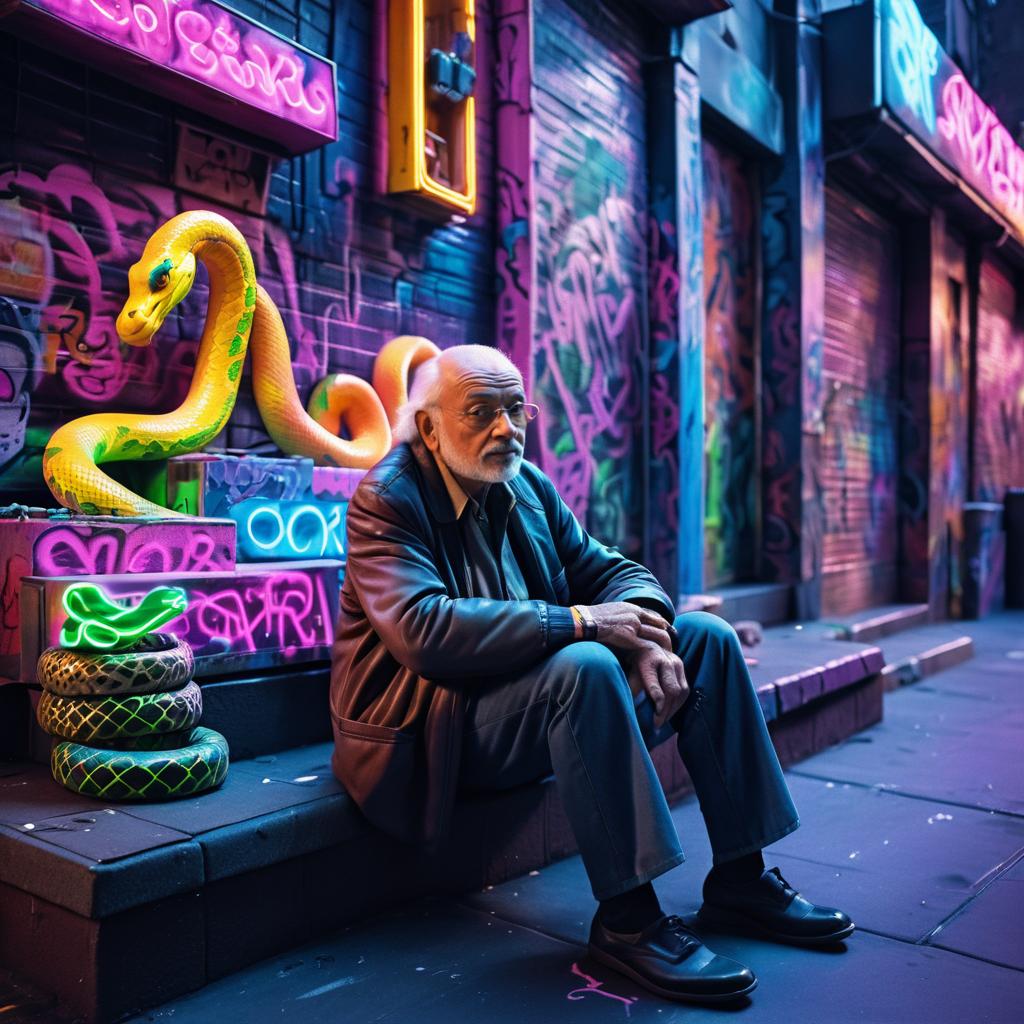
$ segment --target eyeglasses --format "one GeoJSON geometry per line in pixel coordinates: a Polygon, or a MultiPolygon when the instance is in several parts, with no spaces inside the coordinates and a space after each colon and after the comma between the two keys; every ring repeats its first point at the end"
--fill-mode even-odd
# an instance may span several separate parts
{"type": "Polygon", "coordinates": [[[533,403],[516,402],[508,406],[500,406],[485,404],[476,405],[467,410],[446,410],[463,419],[475,430],[483,430],[491,426],[502,413],[507,413],[511,422],[514,426],[521,427],[536,418],[540,411],[540,407],[533,403]]]}

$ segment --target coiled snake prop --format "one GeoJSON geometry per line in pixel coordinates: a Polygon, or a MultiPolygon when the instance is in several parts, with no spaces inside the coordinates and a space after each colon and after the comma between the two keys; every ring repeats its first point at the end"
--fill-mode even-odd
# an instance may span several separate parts
{"type": "Polygon", "coordinates": [[[396,337],[380,354],[374,373],[374,387],[357,377],[339,373],[320,383],[311,397],[309,413],[303,409],[295,386],[288,340],[281,317],[272,299],[256,281],[251,251],[241,234],[226,218],[208,211],[190,211],[171,218],[151,235],[139,262],[129,269],[129,296],[117,320],[118,334],[127,345],[146,346],[172,309],[186,296],[193,285],[199,260],[209,273],[209,305],[189,392],[177,410],[164,414],[99,413],[77,418],[56,430],[43,454],[43,477],[57,500],[68,508],[91,514],[183,516],[139,496],[99,469],[101,463],[124,460],[156,460],[197,451],[212,441],[224,427],[234,406],[250,336],[252,340],[254,397],[267,430],[284,453],[311,456],[317,464],[369,468],[389,450],[396,401],[403,400],[407,373],[440,351],[424,338],[396,337]],[[343,425],[350,439],[337,436],[343,425]]]}
{"type": "Polygon", "coordinates": [[[66,741],[55,744],[51,753],[51,769],[56,782],[83,794],[113,800],[159,800],[193,794],[220,785],[228,768],[228,748],[223,736],[213,730],[196,727],[202,713],[202,691],[191,679],[194,662],[191,647],[171,635],[145,631],[176,618],[186,609],[185,593],[178,588],[161,587],[149,592],[136,606],[128,608],[110,599],[95,585],[82,583],[68,588],[63,603],[69,619],[61,630],[62,644],[76,644],[47,648],[40,657],[36,675],[44,690],[36,711],[42,729],[66,741]]]}

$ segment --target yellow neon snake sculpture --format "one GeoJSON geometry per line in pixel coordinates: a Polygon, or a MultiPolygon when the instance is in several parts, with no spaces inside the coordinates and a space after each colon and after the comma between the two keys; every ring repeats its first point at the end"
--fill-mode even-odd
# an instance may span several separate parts
{"type": "Polygon", "coordinates": [[[251,252],[239,231],[224,217],[208,211],[193,211],[174,216],[151,235],[140,260],[129,271],[129,296],[117,320],[117,331],[125,344],[145,346],[194,283],[197,259],[207,267],[210,285],[208,309],[189,392],[179,408],[163,415],[103,413],[77,418],[56,430],[43,455],[43,477],[57,500],[66,507],[94,515],[181,516],[132,492],[98,468],[105,461],[165,459],[201,449],[222,431],[234,406],[247,347],[252,336],[254,391],[258,408],[271,437],[285,453],[311,456],[317,464],[369,468],[388,451],[391,441],[389,425],[396,403],[405,399],[407,377],[416,366],[439,351],[427,339],[402,336],[388,343],[379,355],[388,397],[386,410],[372,387],[358,378],[340,373],[319,384],[310,399],[310,414],[303,410],[294,382],[286,331],[274,302],[256,282],[251,252]],[[351,440],[336,436],[343,423],[351,440]]]}

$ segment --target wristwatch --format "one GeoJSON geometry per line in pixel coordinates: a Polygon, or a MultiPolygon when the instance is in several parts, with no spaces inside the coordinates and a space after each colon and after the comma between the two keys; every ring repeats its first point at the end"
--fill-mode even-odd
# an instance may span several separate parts
{"type": "Polygon", "coordinates": [[[583,629],[583,634],[582,639],[586,641],[592,641],[597,640],[598,634],[598,628],[596,622],[584,608],[580,606],[572,606],[571,610],[575,617],[581,622],[583,629]]]}

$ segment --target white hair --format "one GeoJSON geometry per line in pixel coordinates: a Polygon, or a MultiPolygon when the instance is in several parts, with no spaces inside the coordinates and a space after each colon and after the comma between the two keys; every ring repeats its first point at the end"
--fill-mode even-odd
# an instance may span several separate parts
{"type": "Polygon", "coordinates": [[[461,354],[467,350],[475,350],[471,353],[511,371],[521,379],[522,375],[513,362],[499,350],[485,345],[467,344],[448,348],[439,356],[420,364],[415,371],[407,400],[398,410],[392,431],[393,445],[414,441],[420,437],[415,415],[420,411],[428,411],[439,406],[443,384],[441,360],[450,353],[461,354]]]}
{"type": "Polygon", "coordinates": [[[393,445],[405,442],[413,442],[420,436],[416,422],[416,413],[437,407],[440,401],[443,382],[437,357],[423,362],[415,371],[407,400],[397,411],[395,424],[392,430],[393,445]]]}

